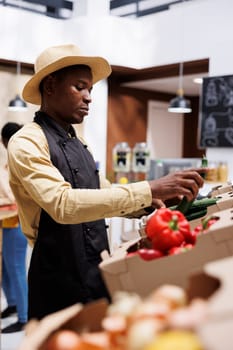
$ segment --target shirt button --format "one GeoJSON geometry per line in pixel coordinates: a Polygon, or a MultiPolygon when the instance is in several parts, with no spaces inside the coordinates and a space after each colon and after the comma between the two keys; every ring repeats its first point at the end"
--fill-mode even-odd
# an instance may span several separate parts
{"type": "Polygon", "coordinates": [[[79,169],[77,167],[75,170],[74,168],[74,172],[76,175],[79,171],[79,169]]]}

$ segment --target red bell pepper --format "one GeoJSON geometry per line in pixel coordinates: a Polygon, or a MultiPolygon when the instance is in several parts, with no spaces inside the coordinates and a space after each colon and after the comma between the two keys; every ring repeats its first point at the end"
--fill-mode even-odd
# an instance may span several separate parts
{"type": "Polygon", "coordinates": [[[137,255],[144,260],[148,261],[156,259],[161,257],[165,255],[160,251],[156,249],[150,248],[141,248],[137,250],[138,251],[128,253],[127,256],[128,257],[137,255]]]}
{"type": "Polygon", "coordinates": [[[146,224],[145,231],[147,236],[152,242],[153,248],[166,252],[173,247],[179,246],[183,243],[193,243],[194,237],[190,229],[190,225],[188,221],[185,217],[180,211],[172,210],[168,208],[160,208],[149,218],[146,224]]]}

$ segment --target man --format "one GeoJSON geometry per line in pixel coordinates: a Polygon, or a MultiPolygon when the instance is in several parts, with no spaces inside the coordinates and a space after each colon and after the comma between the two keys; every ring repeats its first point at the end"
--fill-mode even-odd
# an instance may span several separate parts
{"type": "Polygon", "coordinates": [[[88,114],[89,105],[91,101],[91,91],[94,83],[109,76],[111,69],[107,61],[100,57],[86,57],[81,55],[79,48],[73,45],[62,45],[46,49],[36,60],[34,76],[24,86],[23,97],[28,102],[40,105],[40,110],[35,114],[34,122],[26,124],[12,139],[8,147],[9,153],[10,183],[17,201],[23,232],[34,246],[29,271],[29,318],[39,318],[78,302],[84,303],[103,297],[108,297],[108,293],[102,280],[98,267],[101,251],[108,249],[106,228],[104,219],[115,216],[138,217],[149,213],[163,201],[179,196],[185,196],[190,200],[196,197],[199,189],[203,184],[203,179],[198,173],[204,169],[189,170],[172,174],[160,179],[148,182],[147,181],[111,187],[110,183],[99,175],[95,163],[86,143],[78,138],[72,125],[81,123],[88,114]]]}

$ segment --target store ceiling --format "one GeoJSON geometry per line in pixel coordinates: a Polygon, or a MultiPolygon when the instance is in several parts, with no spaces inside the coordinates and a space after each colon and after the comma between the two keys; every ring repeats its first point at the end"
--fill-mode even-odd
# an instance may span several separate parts
{"type": "Polygon", "coordinates": [[[180,63],[171,64],[140,69],[135,69],[124,67],[113,66],[113,70],[111,78],[116,84],[126,88],[132,88],[157,92],[169,95],[176,95],[178,88],[183,87],[185,95],[194,96],[199,96],[201,92],[202,86],[193,81],[196,78],[203,78],[208,76],[209,68],[209,59],[207,58],[196,60],[183,62],[183,73],[180,78],[180,63]]]}
{"type": "Polygon", "coordinates": [[[73,2],[79,0],[0,0],[0,5],[13,7],[19,10],[24,10],[47,16],[52,17],[59,19],[66,19],[71,17],[72,16],[73,8],[73,2]]]}
{"type": "Polygon", "coordinates": [[[126,17],[136,18],[153,14],[163,11],[169,10],[173,5],[181,4],[188,1],[195,1],[193,0],[110,0],[110,14],[115,16],[126,17]]]}
{"type": "MultiPolygon", "coordinates": [[[[128,17],[142,17],[151,14],[155,14],[162,11],[169,10],[173,6],[189,1],[196,1],[194,0],[119,0],[109,0],[110,6],[110,14],[115,16],[128,17]]],[[[0,0],[0,5],[6,6],[10,6],[21,9],[39,13],[43,15],[64,19],[72,16],[74,2],[76,5],[78,10],[78,0],[0,0]]],[[[179,83],[179,79],[177,75],[175,76],[169,76],[143,79],[124,82],[122,85],[129,87],[153,91],[158,91],[166,93],[176,94],[179,83]]],[[[195,96],[199,95],[201,90],[201,85],[193,82],[193,78],[198,78],[206,76],[209,73],[200,73],[196,74],[183,75],[183,87],[186,95],[195,96]]],[[[74,12],[78,15],[78,11],[74,12]]]]}
{"type": "MultiPolygon", "coordinates": [[[[179,78],[177,77],[168,77],[164,78],[154,79],[149,79],[141,81],[137,81],[121,84],[128,87],[129,87],[153,91],[158,91],[166,93],[176,94],[178,88],[179,82],[179,78]]],[[[203,77],[208,76],[208,73],[201,73],[197,74],[187,75],[183,77],[183,86],[185,94],[186,95],[195,96],[199,96],[201,92],[202,85],[198,84],[193,81],[194,78],[199,78],[203,77]]]]}
{"type": "MultiPolygon", "coordinates": [[[[57,18],[60,19],[67,19],[79,15],[79,10],[82,6],[82,1],[76,0],[0,0],[0,5],[9,6],[23,10],[34,12],[39,14],[57,18]]],[[[148,15],[155,14],[162,11],[170,10],[171,7],[175,5],[181,4],[188,1],[196,1],[194,0],[109,0],[109,14],[113,16],[126,17],[136,18],[143,17],[148,15]]]]}

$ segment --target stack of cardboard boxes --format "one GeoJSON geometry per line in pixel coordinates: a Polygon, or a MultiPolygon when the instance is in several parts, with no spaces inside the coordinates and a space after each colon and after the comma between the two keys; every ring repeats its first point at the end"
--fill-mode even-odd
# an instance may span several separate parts
{"type": "MultiPolygon", "coordinates": [[[[199,297],[208,300],[208,320],[196,330],[206,350],[231,350],[233,342],[233,303],[232,299],[233,291],[233,280],[231,275],[233,268],[233,194],[231,185],[217,187],[211,194],[220,197],[213,211],[218,220],[209,228],[208,232],[197,237],[197,241],[193,249],[177,255],[166,256],[150,261],[144,261],[137,255],[127,257],[127,249],[138,242],[141,238],[125,243],[115,251],[113,255],[103,254],[104,258],[100,265],[100,269],[112,296],[118,291],[136,292],[140,297],[147,297],[155,288],[165,284],[171,284],[179,286],[186,290],[190,298],[199,297]]],[[[27,334],[18,350],[39,350],[39,345],[53,330],[63,327],[79,331],[87,327],[94,330],[99,329],[103,317],[106,311],[107,305],[103,300],[86,306],[77,305],[47,317],[39,323],[29,324],[27,334]]]]}

